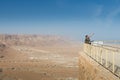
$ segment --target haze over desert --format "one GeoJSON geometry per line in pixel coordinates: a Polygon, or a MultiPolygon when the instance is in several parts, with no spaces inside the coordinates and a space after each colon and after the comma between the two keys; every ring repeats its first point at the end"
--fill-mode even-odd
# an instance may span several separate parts
{"type": "Polygon", "coordinates": [[[70,41],[66,42],[66,40],[61,37],[57,36],[51,36],[27,35],[1,35],[0,41],[1,39],[0,48],[1,49],[0,56],[1,56],[0,61],[0,65],[2,70],[0,74],[2,80],[12,79],[13,80],[78,80],[78,56],[79,46],[74,44],[70,41]]]}

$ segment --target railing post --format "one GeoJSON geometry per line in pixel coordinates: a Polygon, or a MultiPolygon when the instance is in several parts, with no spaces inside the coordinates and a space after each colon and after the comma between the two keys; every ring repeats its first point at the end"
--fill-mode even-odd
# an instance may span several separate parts
{"type": "Polygon", "coordinates": [[[89,55],[90,54],[89,51],[90,51],[88,43],[87,45],[86,43],[87,47],[87,54],[89,55]]]}
{"type": "Polygon", "coordinates": [[[100,63],[102,64],[102,47],[100,50],[100,59],[101,59],[100,63]]]}
{"type": "Polygon", "coordinates": [[[90,55],[92,58],[91,48],[90,44],[89,46],[90,51],[90,55]]]}
{"type": "Polygon", "coordinates": [[[86,49],[86,44],[84,44],[84,52],[86,53],[87,52],[86,49]]]}
{"type": "Polygon", "coordinates": [[[114,53],[113,51],[113,59],[112,57],[113,63],[113,74],[115,70],[115,60],[114,56],[115,58],[114,53]]]}
{"type": "Polygon", "coordinates": [[[91,57],[93,57],[93,46],[90,46],[91,53],[91,57]]]}
{"type": "Polygon", "coordinates": [[[91,56],[93,59],[93,51],[94,47],[92,45],[91,47],[91,56]]]}
{"type": "Polygon", "coordinates": [[[98,62],[98,52],[99,48],[97,46],[96,49],[97,47],[96,54],[96,58],[98,62]]]}
{"type": "Polygon", "coordinates": [[[96,51],[97,47],[95,45],[95,61],[96,59],[97,49],[96,51]]]}
{"type": "Polygon", "coordinates": [[[93,57],[95,60],[95,45],[93,48],[93,57]]]}
{"type": "Polygon", "coordinates": [[[95,47],[95,61],[96,59],[96,53],[97,55],[96,45],[95,47]]]}
{"type": "Polygon", "coordinates": [[[107,50],[105,51],[106,55],[106,63],[105,61],[106,64],[106,68],[108,66],[107,61],[108,63],[108,51],[107,50]]]}

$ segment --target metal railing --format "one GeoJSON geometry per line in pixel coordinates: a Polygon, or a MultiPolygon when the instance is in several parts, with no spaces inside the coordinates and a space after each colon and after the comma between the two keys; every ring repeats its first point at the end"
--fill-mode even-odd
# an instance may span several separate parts
{"type": "Polygon", "coordinates": [[[119,63],[120,59],[120,48],[110,46],[104,45],[94,44],[96,45],[84,44],[84,51],[87,55],[100,64],[111,72],[115,75],[119,77],[120,79],[120,61],[119,63]]]}

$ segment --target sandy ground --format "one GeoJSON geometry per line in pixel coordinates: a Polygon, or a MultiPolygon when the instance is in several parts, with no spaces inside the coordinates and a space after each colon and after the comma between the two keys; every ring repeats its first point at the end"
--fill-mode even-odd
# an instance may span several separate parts
{"type": "Polygon", "coordinates": [[[9,59],[8,57],[1,59],[0,63],[1,67],[3,70],[0,74],[0,80],[78,80],[78,61],[79,53],[78,55],[79,47],[74,47],[76,46],[71,47],[66,46],[58,47],[37,47],[19,46],[13,46],[12,49],[17,50],[15,51],[20,53],[15,53],[18,55],[13,56],[9,59]]]}

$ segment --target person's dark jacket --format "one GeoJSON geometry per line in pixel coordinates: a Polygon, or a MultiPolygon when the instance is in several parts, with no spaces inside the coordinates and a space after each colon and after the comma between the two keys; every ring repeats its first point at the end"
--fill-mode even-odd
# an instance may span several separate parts
{"type": "Polygon", "coordinates": [[[91,44],[90,38],[86,38],[85,41],[86,42],[84,43],[91,44]]]}

